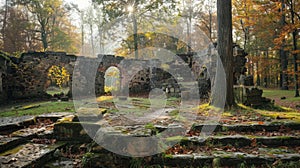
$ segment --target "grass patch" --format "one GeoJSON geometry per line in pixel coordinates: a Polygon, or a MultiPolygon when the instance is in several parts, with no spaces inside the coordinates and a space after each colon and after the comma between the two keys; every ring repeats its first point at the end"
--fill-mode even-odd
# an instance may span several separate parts
{"type": "Polygon", "coordinates": [[[293,90],[282,90],[272,89],[274,90],[268,89],[264,89],[263,92],[263,97],[266,97],[272,99],[280,99],[281,97],[285,97],[287,98],[281,101],[284,101],[289,102],[287,101],[296,102],[300,102],[300,97],[294,97],[295,93],[295,91],[293,90]]]}
{"type": "Polygon", "coordinates": [[[74,106],[72,101],[68,102],[42,102],[27,104],[23,106],[21,106],[10,108],[4,109],[0,111],[0,117],[20,116],[29,115],[37,115],[54,112],[73,112],[75,111],[74,106]]]}

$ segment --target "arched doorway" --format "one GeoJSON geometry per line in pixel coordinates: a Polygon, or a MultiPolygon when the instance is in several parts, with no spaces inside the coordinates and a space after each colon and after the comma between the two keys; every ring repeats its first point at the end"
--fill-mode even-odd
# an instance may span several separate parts
{"type": "Polygon", "coordinates": [[[67,95],[70,90],[69,84],[70,80],[70,74],[67,69],[63,66],[52,65],[47,71],[47,80],[44,86],[45,92],[50,95],[60,94],[67,95]]]}
{"type": "Polygon", "coordinates": [[[120,90],[121,82],[121,75],[120,71],[117,67],[113,66],[111,66],[105,71],[104,80],[104,92],[107,94],[112,94],[110,93],[115,92],[119,90],[120,90]]]}

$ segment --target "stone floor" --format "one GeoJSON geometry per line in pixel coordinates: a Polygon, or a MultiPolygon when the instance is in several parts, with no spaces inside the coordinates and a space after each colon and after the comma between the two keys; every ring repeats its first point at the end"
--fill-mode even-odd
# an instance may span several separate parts
{"type": "MultiPolygon", "coordinates": [[[[169,130],[176,132],[180,126],[172,124],[160,124],[157,122],[152,125],[137,124],[131,125],[116,125],[108,126],[106,122],[120,119],[119,115],[106,115],[102,117],[97,116],[98,120],[80,122],[79,117],[71,113],[51,113],[53,114],[42,115],[34,117],[30,116],[15,118],[3,118],[0,127],[0,167],[66,167],[141,167],[145,166],[160,167],[254,167],[289,165],[296,167],[300,165],[300,123],[286,122],[279,123],[266,122],[263,124],[240,124],[230,125],[222,124],[212,125],[194,124],[192,128],[185,131],[182,136],[175,135],[164,139],[166,144],[176,141],[174,146],[167,149],[164,153],[151,156],[136,158],[123,156],[112,153],[95,143],[91,137],[97,137],[97,132],[100,128],[108,133],[126,136],[143,136],[147,137],[156,136],[160,136],[162,132],[169,130]],[[203,134],[203,128],[210,128],[214,128],[214,132],[209,135],[203,134]]],[[[161,116],[163,121],[167,118],[161,116]]],[[[85,120],[90,116],[85,116],[85,120]]],[[[103,111],[100,113],[107,113],[103,111]]]]}

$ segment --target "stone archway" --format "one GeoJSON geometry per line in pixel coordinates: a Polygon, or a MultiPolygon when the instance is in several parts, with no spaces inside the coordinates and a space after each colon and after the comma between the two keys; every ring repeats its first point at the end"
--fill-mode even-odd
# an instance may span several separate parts
{"type": "Polygon", "coordinates": [[[66,53],[46,52],[36,52],[32,53],[25,53],[19,58],[16,71],[12,75],[12,80],[14,81],[11,87],[12,93],[11,97],[15,99],[24,98],[43,97],[47,97],[46,88],[48,80],[48,72],[51,67],[54,66],[64,67],[70,75],[70,81],[68,85],[71,91],[72,76],[75,60],[76,62],[76,57],[72,55],[66,55],[66,53]]]}
{"type": "Polygon", "coordinates": [[[70,74],[71,72],[67,70],[68,68],[62,65],[53,65],[46,71],[47,73],[47,79],[44,85],[44,91],[48,94],[53,96],[56,95],[62,95],[60,94],[66,95],[69,93],[70,89],[70,78],[71,78],[70,74]]]}
{"type": "Polygon", "coordinates": [[[111,66],[105,71],[104,78],[104,92],[106,93],[115,92],[119,90],[120,90],[121,86],[121,72],[119,68],[115,66],[111,66]]]}

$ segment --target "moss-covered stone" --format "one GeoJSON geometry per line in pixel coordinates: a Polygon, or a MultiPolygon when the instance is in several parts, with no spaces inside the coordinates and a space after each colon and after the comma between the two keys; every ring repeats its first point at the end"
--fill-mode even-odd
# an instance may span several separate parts
{"type": "Polygon", "coordinates": [[[77,141],[90,142],[97,132],[100,127],[100,125],[91,123],[70,122],[61,122],[63,123],[58,123],[54,125],[54,136],[59,140],[73,141],[77,141]]]}

